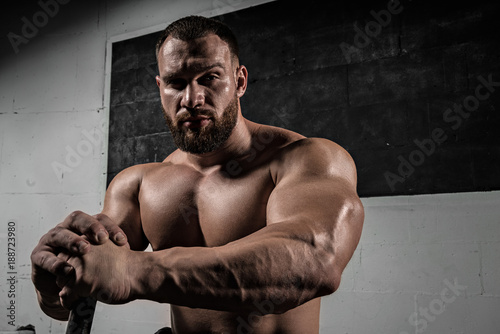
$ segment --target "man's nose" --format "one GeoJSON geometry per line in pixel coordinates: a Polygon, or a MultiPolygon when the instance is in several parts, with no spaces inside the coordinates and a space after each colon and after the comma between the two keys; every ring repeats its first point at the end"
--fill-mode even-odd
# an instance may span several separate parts
{"type": "Polygon", "coordinates": [[[186,86],[181,103],[181,107],[190,108],[202,107],[205,101],[204,95],[204,91],[202,87],[196,83],[191,83],[186,86]]]}

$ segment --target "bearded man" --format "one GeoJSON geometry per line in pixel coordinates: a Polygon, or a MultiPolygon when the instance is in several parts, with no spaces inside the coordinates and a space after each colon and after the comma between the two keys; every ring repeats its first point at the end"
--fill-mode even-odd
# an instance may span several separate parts
{"type": "Polygon", "coordinates": [[[107,303],[126,303],[139,298],[171,304],[171,328],[161,332],[191,333],[319,333],[320,297],[333,293],[339,286],[342,274],[359,241],[364,217],[362,205],[356,192],[356,170],[349,153],[327,139],[311,139],[287,130],[251,122],[242,116],[240,100],[247,88],[248,72],[239,62],[237,41],[229,28],[217,21],[201,17],[186,17],[167,26],[157,45],[158,74],[156,78],[165,118],[178,148],[162,162],[133,166],[117,175],[108,187],[102,212],[94,216],[81,212],[73,212],[61,223],[42,237],[32,254],[32,277],[42,310],[54,318],[65,320],[78,298],[90,296],[107,303]],[[150,244],[154,252],[142,252],[150,244]]]}

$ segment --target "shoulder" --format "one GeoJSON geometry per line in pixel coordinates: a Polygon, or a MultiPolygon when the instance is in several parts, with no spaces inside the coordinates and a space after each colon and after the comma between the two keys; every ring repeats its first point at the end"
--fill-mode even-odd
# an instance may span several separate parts
{"type": "Polygon", "coordinates": [[[259,124],[257,135],[257,140],[264,144],[269,144],[269,148],[273,150],[277,155],[275,160],[278,162],[283,159],[306,160],[312,158],[341,158],[350,159],[350,155],[339,145],[327,139],[321,138],[308,138],[298,133],[282,128],[259,124]]]}
{"type": "Polygon", "coordinates": [[[276,155],[271,166],[272,173],[276,183],[287,175],[307,175],[312,176],[340,178],[347,179],[350,183],[357,184],[356,168],[353,159],[347,151],[339,145],[327,139],[321,138],[301,138],[290,143],[282,147],[276,155]]]}
{"type": "Polygon", "coordinates": [[[357,180],[356,168],[353,159],[346,150],[336,143],[330,140],[322,138],[308,138],[295,132],[281,128],[264,125],[258,125],[258,131],[257,142],[268,148],[267,152],[271,159],[270,167],[271,175],[276,185],[284,176],[293,176],[316,175],[324,177],[338,177],[346,179],[352,184],[356,184],[357,180]]]}
{"type": "Polygon", "coordinates": [[[317,160],[323,160],[327,161],[346,158],[350,157],[347,151],[339,145],[330,140],[322,138],[301,138],[290,143],[282,148],[279,156],[284,159],[289,159],[308,160],[306,158],[317,160]]]}
{"type": "Polygon", "coordinates": [[[123,170],[115,176],[109,186],[109,190],[116,189],[122,190],[125,188],[132,190],[138,191],[142,182],[148,175],[156,173],[166,168],[172,164],[164,162],[159,163],[150,163],[135,165],[127,168],[123,170]]]}

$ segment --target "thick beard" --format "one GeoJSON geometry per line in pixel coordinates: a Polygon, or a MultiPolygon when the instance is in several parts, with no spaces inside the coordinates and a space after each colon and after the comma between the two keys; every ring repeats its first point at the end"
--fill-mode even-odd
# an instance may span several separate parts
{"type": "Polygon", "coordinates": [[[211,152],[219,148],[229,137],[237,122],[238,108],[238,100],[236,95],[228,104],[224,110],[222,115],[219,119],[213,113],[204,111],[189,115],[189,117],[195,117],[201,115],[211,117],[212,123],[202,128],[189,129],[182,127],[178,127],[179,119],[173,120],[167,114],[162,106],[164,117],[172,135],[175,144],[180,150],[194,154],[202,154],[211,152]]]}

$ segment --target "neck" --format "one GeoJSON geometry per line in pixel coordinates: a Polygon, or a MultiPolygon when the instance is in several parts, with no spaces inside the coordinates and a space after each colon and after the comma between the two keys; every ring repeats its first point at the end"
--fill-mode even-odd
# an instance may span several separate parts
{"type": "Polygon", "coordinates": [[[251,122],[248,121],[239,113],[236,124],[230,136],[219,148],[212,152],[201,154],[196,154],[186,153],[186,158],[189,164],[193,165],[197,169],[205,169],[221,165],[231,160],[236,159],[247,154],[250,151],[252,143],[252,137],[251,122]]]}

